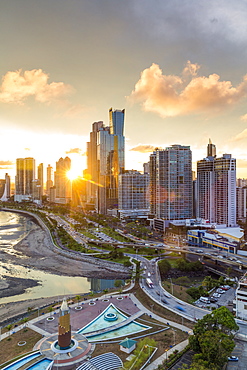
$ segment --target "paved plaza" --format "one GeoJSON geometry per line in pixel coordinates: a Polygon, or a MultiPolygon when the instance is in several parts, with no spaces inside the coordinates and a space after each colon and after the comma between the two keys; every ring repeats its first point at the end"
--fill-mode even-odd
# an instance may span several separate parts
{"type": "MultiPolygon", "coordinates": [[[[72,331],[76,331],[80,329],[96,318],[99,315],[112,303],[124,313],[125,313],[129,316],[133,315],[139,312],[140,310],[137,306],[132,300],[129,295],[123,295],[119,297],[110,296],[104,299],[93,299],[83,302],[78,303],[83,308],[80,310],[78,310],[78,304],[73,304],[70,308],[70,313],[71,325],[72,331]]],[[[47,333],[46,335],[54,333],[57,331],[58,323],[58,316],[59,309],[57,309],[48,316],[42,317],[42,315],[32,323],[33,329],[37,331],[41,330],[47,333]]]]}

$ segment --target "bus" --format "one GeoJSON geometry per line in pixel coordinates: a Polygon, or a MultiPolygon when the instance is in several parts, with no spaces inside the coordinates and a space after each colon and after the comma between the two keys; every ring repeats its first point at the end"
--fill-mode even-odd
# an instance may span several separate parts
{"type": "Polygon", "coordinates": [[[149,288],[154,288],[154,286],[152,280],[150,278],[146,278],[146,283],[149,288]]]}

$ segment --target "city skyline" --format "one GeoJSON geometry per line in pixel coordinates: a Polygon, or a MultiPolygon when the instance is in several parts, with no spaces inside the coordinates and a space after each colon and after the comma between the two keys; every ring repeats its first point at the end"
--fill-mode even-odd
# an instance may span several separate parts
{"type": "Polygon", "coordinates": [[[52,2],[45,0],[38,4],[30,0],[11,0],[2,4],[1,21],[2,38],[1,47],[0,125],[1,140],[0,161],[0,179],[8,172],[13,183],[15,172],[14,167],[16,158],[34,157],[38,165],[42,161],[45,167],[49,164],[54,167],[59,158],[69,155],[76,167],[86,168],[86,145],[93,122],[102,121],[108,126],[108,108],[125,109],[126,169],[142,170],[142,164],[148,161],[150,155],[156,147],[164,149],[174,144],[191,146],[194,171],[197,161],[207,156],[206,149],[209,137],[217,147],[217,157],[229,152],[237,161],[237,177],[247,177],[246,78],[246,9],[244,1],[228,2],[217,1],[185,2],[179,1],[158,2],[155,7],[149,1],[119,1],[113,6],[110,0],[101,1],[97,0],[65,3],[57,0],[52,2]]]}

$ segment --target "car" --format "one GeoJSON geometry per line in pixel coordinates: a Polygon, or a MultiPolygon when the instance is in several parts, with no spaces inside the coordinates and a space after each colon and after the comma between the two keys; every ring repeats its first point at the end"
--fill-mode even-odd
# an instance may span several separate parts
{"type": "Polygon", "coordinates": [[[225,293],[225,291],[219,288],[216,290],[216,293],[221,294],[225,293]]]}
{"type": "Polygon", "coordinates": [[[167,293],[169,292],[164,292],[164,294],[167,298],[171,298],[171,294],[167,293]]]}
{"type": "Polygon", "coordinates": [[[156,293],[159,297],[160,296],[160,292],[157,290],[156,289],[156,293]]]}
{"type": "Polygon", "coordinates": [[[238,361],[238,357],[236,356],[229,356],[228,359],[228,361],[238,361]]]}
{"type": "Polygon", "coordinates": [[[199,253],[203,253],[203,250],[201,249],[197,249],[196,252],[199,253]]]}
{"type": "Polygon", "coordinates": [[[209,299],[211,303],[213,303],[217,302],[217,298],[211,297],[209,299]]]}
{"type": "Polygon", "coordinates": [[[176,306],[175,307],[175,308],[183,312],[187,311],[185,309],[185,308],[182,307],[178,305],[176,306]]]}
{"type": "Polygon", "coordinates": [[[215,298],[220,298],[222,296],[220,294],[216,293],[214,293],[213,296],[215,298]]]}
{"type": "Polygon", "coordinates": [[[164,304],[168,304],[167,300],[163,298],[161,300],[164,304]]]}
{"type": "Polygon", "coordinates": [[[236,260],[236,263],[243,263],[239,260],[236,260]]]}

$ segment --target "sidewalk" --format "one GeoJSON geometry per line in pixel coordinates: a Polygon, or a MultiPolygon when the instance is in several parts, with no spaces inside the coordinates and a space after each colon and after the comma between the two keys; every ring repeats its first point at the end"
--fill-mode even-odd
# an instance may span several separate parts
{"type": "Polygon", "coordinates": [[[145,370],[152,370],[157,369],[158,365],[160,365],[165,361],[167,360],[169,355],[173,353],[175,350],[182,351],[188,344],[188,340],[186,340],[180,343],[168,350],[162,355],[154,361],[149,365],[145,367],[145,370]]]}

